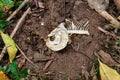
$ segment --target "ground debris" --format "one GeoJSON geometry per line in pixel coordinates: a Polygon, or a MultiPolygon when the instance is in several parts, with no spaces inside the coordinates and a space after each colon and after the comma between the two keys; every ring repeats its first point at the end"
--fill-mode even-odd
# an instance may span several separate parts
{"type": "Polygon", "coordinates": [[[98,53],[98,55],[96,52],[96,56],[102,60],[102,62],[103,62],[108,65],[111,66],[115,66],[120,67],[120,64],[118,63],[114,60],[112,58],[110,55],[110,54],[107,53],[102,50],[101,49],[98,53]]]}

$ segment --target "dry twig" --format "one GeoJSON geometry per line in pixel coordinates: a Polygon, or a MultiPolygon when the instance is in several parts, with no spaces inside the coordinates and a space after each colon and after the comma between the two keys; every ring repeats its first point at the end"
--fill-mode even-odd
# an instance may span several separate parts
{"type": "Polygon", "coordinates": [[[104,33],[111,36],[116,40],[118,40],[120,37],[115,35],[114,33],[111,33],[107,31],[100,27],[98,27],[98,31],[99,30],[104,33]]]}
{"type": "Polygon", "coordinates": [[[24,57],[25,57],[25,59],[33,65],[38,68],[38,66],[33,63],[25,54],[16,43],[16,46],[24,57]]]}
{"type": "Polygon", "coordinates": [[[109,4],[109,0],[86,0],[88,1],[88,5],[93,9],[94,9],[102,16],[112,24],[112,27],[117,28],[117,29],[120,28],[120,22],[118,21],[117,20],[117,19],[111,16],[106,10],[109,4]]]}
{"type": "Polygon", "coordinates": [[[43,71],[47,71],[45,70],[50,66],[53,61],[54,60],[49,60],[46,64],[43,70],[43,71]]]}
{"type": "MultiPolygon", "coordinates": [[[[10,36],[12,39],[13,37],[17,31],[22,25],[27,15],[30,10],[30,8],[28,8],[24,14],[22,16],[15,27],[10,36]]],[[[6,51],[6,47],[4,47],[0,55],[0,62],[3,57],[6,51]]]]}
{"type": "Polygon", "coordinates": [[[113,25],[112,27],[116,28],[120,28],[120,22],[118,22],[116,18],[112,17],[108,12],[104,10],[105,11],[98,12],[100,11],[96,11],[107,20],[113,25]]]}

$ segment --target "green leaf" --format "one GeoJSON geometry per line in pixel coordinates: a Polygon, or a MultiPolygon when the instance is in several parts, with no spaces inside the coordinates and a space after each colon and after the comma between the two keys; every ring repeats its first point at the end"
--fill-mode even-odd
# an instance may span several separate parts
{"type": "Polygon", "coordinates": [[[2,11],[3,5],[3,4],[0,0],[0,11],[2,11]]]}
{"type": "Polygon", "coordinates": [[[3,11],[8,10],[14,6],[14,2],[11,0],[0,0],[0,11],[3,11]]]}
{"type": "Polygon", "coordinates": [[[1,31],[1,35],[6,47],[7,47],[7,51],[9,55],[9,59],[11,63],[12,62],[16,55],[17,51],[16,45],[13,39],[12,38],[11,39],[9,35],[5,34],[2,32],[1,31]]]}
{"type": "MultiPolygon", "coordinates": [[[[12,74],[10,76],[12,80],[20,80],[22,78],[26,78],[28,74],[28,70],[29,69],[25,68],[21,71],[18,70],[18,63],[15,61],[13,61],[13,62],[9,64],[7,68],[4,72],[7,74],[10,73],[8,74],[12,74]]],[[[1,65],[0,68],[1,69],[2,69],[1,65]]],[[[1,80],[1,79],[0,78],[0,80],[1,80]]]]}
{"type": "Polygon", "coordinates": [[[99,68],[98,66],[95,70],[96,74],[100,73],[99,72],[99,68]]]}
{"type": "Polygon", "coordinates": [[[69,80],[68,77],[68,75],[64,75],[63,79],[61,80],[69,80]]]}
{"type": "Polygon", "coordinates": [[[28,74],[28,69],[26,68],[20,72],[20,78],[26,78],[28,74]]]}
{"type": "Polygon", "coordinates": [[[0,71],[4,71],[3,67],[1,65],[0,67],[0,71]]]}
{"type": "Polygon", "coordinates": [[[22,4],[22,1],[18,1],[15,6],[18,7],[22,4]]]}
{"type": "Polygon", "coordinates": [[[4,17],[4,15],[2,11],[0,11],[0,19],[4,17]]]}
{"type": "Polygon", "coordinates": [[[0,20],[0,31],[3,31],[3,28],[9,25],[10,23],[11,25],[11,22],[3,20],[0,20]]]}
{"type": "Polygon", "coordinates": [[[15,75],[18,75],[18,66],[17,62],[13,61],[8,67],[6,70],[6,73],[9,73],[10,72],[15,75]]]}
{"type": "Polygon", "coordinates": [[[20,80],[20,77],[18,75],[17,73],[17,75],[13,75],[13,79],[11,80],[20,80]]]}

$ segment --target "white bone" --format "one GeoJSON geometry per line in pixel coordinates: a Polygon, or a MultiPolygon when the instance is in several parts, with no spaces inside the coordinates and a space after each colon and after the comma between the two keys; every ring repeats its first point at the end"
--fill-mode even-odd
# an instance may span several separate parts
{"type": "Polygon", "coordinates": [[[58,51],[63,49],[67,46],[68,40],[68,35],[67,30],[64,26],[64,23],[61,23],[58,27],[53,30],[48,36],[49,37],[46,42],[47,48],[48,46],[51,50],[55,51],[58,51]],[[50,36],[51,37],[53,36],[56,38],[52,41],[50,40],[50,36]]]}

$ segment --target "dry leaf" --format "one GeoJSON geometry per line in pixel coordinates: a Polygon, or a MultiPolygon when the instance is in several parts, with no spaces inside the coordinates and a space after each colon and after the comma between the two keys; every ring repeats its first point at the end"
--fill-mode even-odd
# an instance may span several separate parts
{"type": "Polygon", "coordinates": [[[17,51],[17,49],[15,43],[13,39],[8,36],[10,35],[5,34],[2,32],[1,31],[1,35],[4,42],[7,48],[8,54],[9,54],[9,58],[10,62],[12,62],[16,55],[17,51]]]}
{"type": "Polygon", "coordinates": [[[101,80],[120,80],[120,76],[117,71],[111,68],[104,64],[99,60],[98,59],[100,66],[99,65],[100,72],[101,80]]]}
{"type": "Polygon", "coordinates": [[[40,8],[45,8],[44,3],[40,2],[38,2],[40,8]]]}
{"type": "Polygon", "coordinates": [[[94,65],[93,65],[91,70],[90,73],[91,77],[92,75],[92,80],[98,80],[96,74],[94,65]]]}
{"type": "Polygon", "coordinates": [[[85,77],[85,80],[89,80],[90,75],[86,68],[87,67],[81,66],[82,70],[82,76],[85,77]]]}
{"type": "Polygon", "coordinates": [[[114,61],[110,55],[102,50],[101,49],[98,53],[99,58],[103,61],[101,62],[103,62],[108,65],[111,66],[115,66],[120,67],[120,64],[114,61]]]}
{"type": "Polygon", "coordinates": [[[119,11],[120,9],[120,0],[113,0],[116,5],[118,9],[119,11]]]}
{"type": "Polygon", "coordinates": [[[11,80],[5,75],[7,74],[4,74],[1,70],[0,73],[0,80],[11,80]]]}
{"type": "Polygon", "coordinates": [[[118,16],[117,19],[120,20],[120,16],[118,16]]]}

